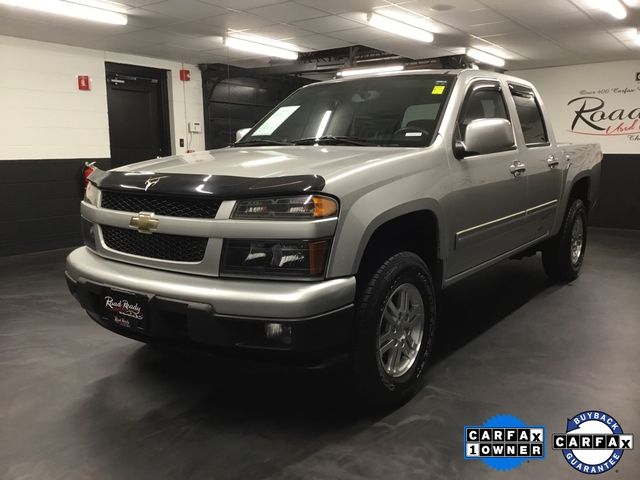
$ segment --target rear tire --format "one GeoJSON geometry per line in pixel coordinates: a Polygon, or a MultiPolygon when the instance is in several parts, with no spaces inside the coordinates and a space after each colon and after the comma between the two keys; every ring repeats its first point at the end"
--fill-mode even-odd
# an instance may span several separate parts
{"type": "Polygon", "coordinates": [[[420,386],[426,364],[432,352],[436,320],[436,298],[432,277],[428,267],[418,255],[410,252],[399,252],[387,258],[372,275],[362,279],[364,283],[356,304],[357,328],[353,366],[354,372],[354,385],[361,403],[374,407],[387,407],[397,405],[409,399],[420,386]]]}
{"type": "Polygon", "coordinates": [[[560,232],[547,243],[543,249],[542,254],[543,267],[550,278],[558,282],[570,282],[578,277],[583,262],[587,239],[587,211],[581,199],[572,199],[565,216],[560,232]]]}

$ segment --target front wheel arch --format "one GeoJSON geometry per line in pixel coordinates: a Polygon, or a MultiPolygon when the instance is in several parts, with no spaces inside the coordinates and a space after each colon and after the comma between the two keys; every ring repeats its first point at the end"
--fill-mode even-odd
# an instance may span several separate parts
{"type": "Polygon", "coordinates": [[[411,252],[417,255],[421,260],[427,264],[432,274],[435,285],[440,289],[442,278],[442,257],[440,249],[440,228],[436,214],[430,210],[418,210],[394,217],[378,225],[368,238],[362,249],[362,253],[359,259],[356,270],[358,278],[366,277],[384,260],[393,253],[404,251],[411,252]]]}

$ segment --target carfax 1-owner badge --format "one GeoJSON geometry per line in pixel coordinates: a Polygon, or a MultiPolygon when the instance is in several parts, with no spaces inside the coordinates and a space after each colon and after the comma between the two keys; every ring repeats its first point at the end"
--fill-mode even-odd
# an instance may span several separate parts
{"type": "Polygon", "coordinates": [[[608,472],[619,463],[624,451],[633,449],[633,434],[624,434],[622,427],[618,421],[607,413],[600,411],[584,411],[567,420],[566,433],[553,433],[553,449],[562,451],[564,457],[571,467],[585,474],[598,474],[608,472]]]}
{"type": "Polygon", "coordinates": [[[490,467],[500,471],[507,471],[518,467],[523,463],[530,460],[545,460],[545,430],[543,426],[530,426],[515,416],[509,415],[496,415],[478,426],[465,426],[464,448],[466,460],[481,460],[490,467]]]}

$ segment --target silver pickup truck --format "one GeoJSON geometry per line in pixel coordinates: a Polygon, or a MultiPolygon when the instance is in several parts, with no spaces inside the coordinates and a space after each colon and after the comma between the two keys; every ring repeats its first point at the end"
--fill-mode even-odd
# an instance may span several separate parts
{"type": "Polygon", "coordinates": [[[206,347],[220,353],[322,366],[338,358],[347,359],[356,390],[371,403],[389,404],[406,399],[417,389],[433,348],[439,291],[503,259],[541,252],[544,269],[553,280],[568,282],[577,278],[585,252],[588,214],[597,199],[602,154],[598,145],[557,145],[540,96],[530,83],[512,76],[475,70],[449,71],[415,71],[335,80],[309,85],[293,93],[230,147],[146,161],[109,171],[94,171],[81,206],[84,245],[67,257],[66,277],[71,292],[94,320],[111,331],[146,342],[206,347]]]}

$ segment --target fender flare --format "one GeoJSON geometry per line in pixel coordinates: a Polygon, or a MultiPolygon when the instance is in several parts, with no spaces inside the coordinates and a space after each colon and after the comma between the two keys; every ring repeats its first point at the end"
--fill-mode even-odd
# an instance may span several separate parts
{"type": "Polygon", "coordinates": [[[379,214],[371,221],[367,225],[360,240],[354,260],[350,270],[355,273],[357,272],[364,253],[375,231],[381,226],[391,220],[407,214],[421,212],[428,212],[434,215],[437,227],[438,244],[437,247],[437,258],[443,261],[447,251],[441,247],[446,244],[445,240],[446,236],[445,224],[442,220],[442,210],[440,205],[436,200],[429,198],[419,199],[395,206],[379,214]]]}

